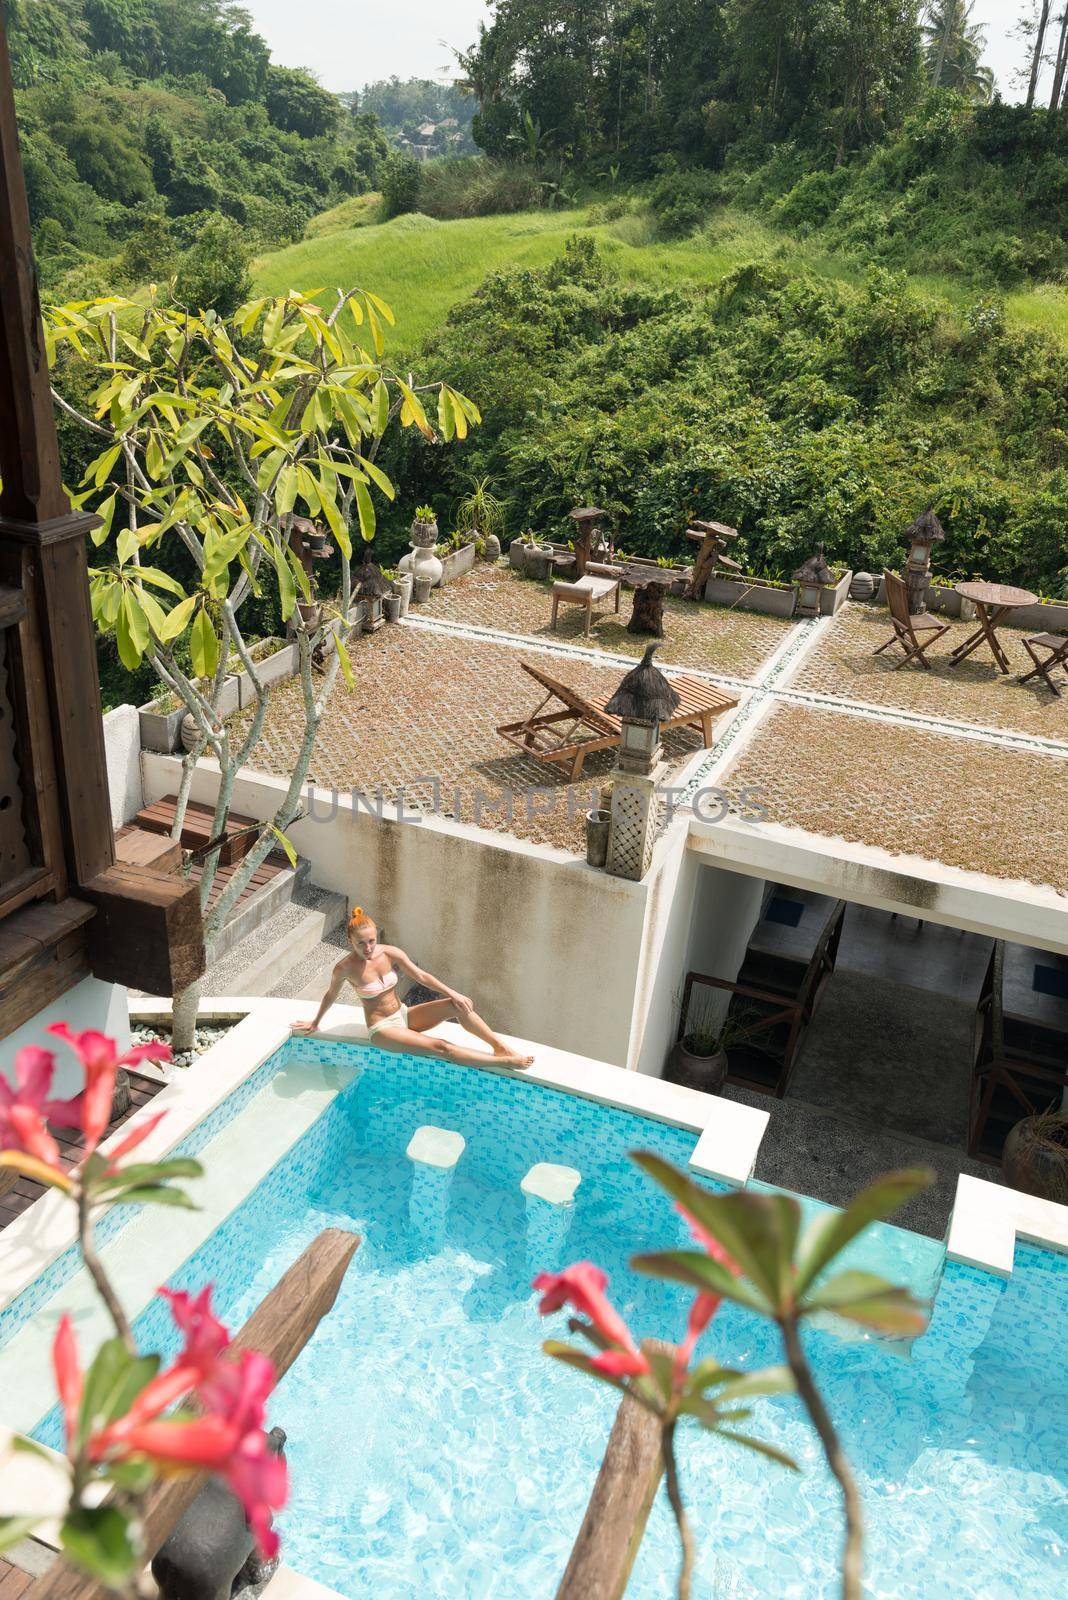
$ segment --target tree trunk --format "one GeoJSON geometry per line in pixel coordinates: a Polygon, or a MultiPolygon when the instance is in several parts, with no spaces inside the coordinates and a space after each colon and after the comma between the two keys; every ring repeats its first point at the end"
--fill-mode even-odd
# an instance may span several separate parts
{"type": "Polygon", "coordinates": [[[1061,26],[1057,49],[1054,81],[1049,106],[1050,112],[1056,112],[1061,103],[1061,93],[1065,78],[1066,58],[1068,54],[1068,3],[1066,3],[1061,19],[1061,26]]]}
{"type": "Polygon", "coordinates": [[[648,583],[635,588],[632,614],[626,630],[631,634],[651,634],[657,637],[663,637],[663,622],[664,588],[658,583],[648,583]]]}
{"type": "Polygon", "coordinates": [[[955,16],[955,9],[951,0],[945,0],[946,9],[944,26],[935,65],[932,69],[931,80],[931,88],[937,88],[940,83],[948,49],[950,34],[955,16]]]}
{"type": "Polygon", "coordinates": [[[173,998],[172,1048],[175,1052],[192,1050],[195,1042],[195,1034],[201,990],[200,980],[191,985],[173,998]]]}
{"type": "Polygon", "coordinates": [[[1041,12],[1038,22],[1026,102],[1026,108],[1031,109],[1034,103],[1038,79],[1041,69],[1044,41],[1050,14],[1052,0],[1042,0],[1041,12]]]}

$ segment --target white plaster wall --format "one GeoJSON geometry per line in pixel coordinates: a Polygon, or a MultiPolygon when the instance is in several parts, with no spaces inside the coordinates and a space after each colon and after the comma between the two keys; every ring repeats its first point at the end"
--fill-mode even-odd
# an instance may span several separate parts
{"type": "Polygon", "coordinates": [[[688,828],[684,823],[667,838],[664,859],[651,884],[649,919],[643,947],[646,958],[639,979],[632,1035],[632,1059],[638,1070],[657,1077],[663,1073],[665,1058],[676,1037],[682,988],[687,971],[694,970],[734,981],[761,910],[764,881],[706,865],[686,845],[688,828]]]}
{"type": "Polygon", "coordinates": [[[55,1050],[57,1062],[54,1090],[56,1097],[68,1097],[83,1088],[83,1075],[72,1053],[60,1040],[51,1039],[46,1030],[51,1023],[66,1022],[74,1032],[95,1029],[117,1039],[120,1053],[129,1048],[130,1038],[127,989],[89,976],[5,1038],[0,1053],[0,1067],[8,1076],[16,1051],[28,1043],[55,1050]]]}
{"type": "MultiPolygon", "coordinates": [[[[331,821],[304,820],[288,830],[296,850],[311,861],[313,881],[372,911],[387,942],[402,945],[417,962],[471,997],[490,1024],[508,1033],[618,1065],[627,1065],[633,1004],[650,882],[634,883],[610,877],[565,853],[436,817],[409,823],[377,818],[342,796],[331,821]]],[[[233,809],[261,818],[275,812],[284,785],[281,779],[253,773],[236,780],[233,809]]],[[[181,768],[177,758],[146,753],[143,759],[146,804],[175,789],[181,768]]],[[[211,801],[218,783],[215,763],[201,762],[193,779],[193,798],[211,801]]],[[[315,812],[325,818],[333,809],[332,799],[321,792],[315,796],[315,812]]]]}
{"type": "Polygon", "coordinates": [[[112,824],[116,829],[130,821],[143,806],[140,754],[139,720],[137,709],[131,705],[123,705],[105,714],[103,720],[108,785],[112,824]]]}

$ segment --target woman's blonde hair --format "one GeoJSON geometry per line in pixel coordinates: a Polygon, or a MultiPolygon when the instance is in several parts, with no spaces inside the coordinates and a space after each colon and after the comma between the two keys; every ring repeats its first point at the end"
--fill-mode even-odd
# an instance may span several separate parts
{"type": "Polygon", "coordinates": [[[349,935],[354,934],[359,928],[367,926],[375,926],[373,918],[359,906],[355,906],[348,920],[347,929],[349,935]]]}

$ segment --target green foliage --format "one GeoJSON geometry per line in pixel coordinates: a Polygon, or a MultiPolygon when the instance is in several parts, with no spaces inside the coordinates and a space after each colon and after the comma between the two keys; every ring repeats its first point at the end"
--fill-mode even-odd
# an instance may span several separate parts
{"type": "Polygon", "coordinates": [[[524,210],[538,205],[542,197],[542,187],[536,175],[521,167],[491,160],[481,155],[426,161],[419,173],[418,210],[439,220],[509,213],[524,210]]]}
{"type": "Polygon", "coordinates": [[[230,316],[251,291],[251,279],[249,274],[250,252],[244,234],[230,219],[217,214],[206,221],[192,246],[182,257],[175,283],[175,298],[194,312],[212,308],[221,316],[230,316]]]}
{"type": "Polygon", "coordinates": [[[704,169],[667,171],[650,186],[648,193],[649,205],[657,221],[660,232],[667,237],[684,237],[692,233],[707,220],[716,203],[722,200],[722,184],[714,174],[704,169]]]}
{"type": "Polygon", "coordinates": [[[741,529],[739,557],[752,571],[793,570],[822,540],[831,563],[874,570],[900,561],[902,532],[916,512],[933,500],[947,531],[939,566],[1024,584],[1053,597],[1065,590],[1063,527],[1068,519],[1068,355],[1049,339],[1013,328],[987,296],[962,315],[879,269],[857,288],[763,260],[735,268],[712,287],[627,285],[612,274],[586,240],[548,269],[492,274],[475,295],[455,308],[430,350],[485,407],[485,426],[448,458],[406,443],[394,467],[419,494],[457,494],[470,473],[507,490],[508,524],[564,537],[567,511],[578,501],[603,505],[618,519],[627,549],[646,556],[687,557],[685,530],[690,517],[715,516],[741,529]]]}
{"type": "Polygon", "coordinates": [[[380,181],[384,214],[388,219],[418,209],[421,178],[421,169],[419,161],[411,156],[395,152],[389,156],[382,166],[380,181]]]}

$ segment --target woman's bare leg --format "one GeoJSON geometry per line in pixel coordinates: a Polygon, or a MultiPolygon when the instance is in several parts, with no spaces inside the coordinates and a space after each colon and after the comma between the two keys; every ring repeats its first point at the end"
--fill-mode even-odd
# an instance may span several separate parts
{"type": "MultiPolygon", "coordinates": [[[[533,1056],[523,1056],[511,1051],[502,1054],[471,1049],[440,1038],[429,1038],[424,1032],[399,1025],[378,1030],[372,1043],[383,1049],[448,1060],[457,1064],[484,1066],[492,1063],[520,1068],[531,1065],[533,1056]]],[[[437,1005],[435,1001],[427,1005],[437,1005]]]]}
{"type": "MultiPolygon", "coordinates": [[[[464,1029],[490,1046],[495,1056],[513,1058],[516,1053],[507,1043],[494,1034],[485,1021],[473,1011],[463,1011],[447,998],[439,1001],[426,1002],[410,1007],[408,1011],[408,1026],[415,1031],[422,1032],[434,1027],[444,1020],[456,1020],[464,1029]]],[[[533,1057],[523,1057],[523,1061],[530,1062],[533,1057]]]]}

